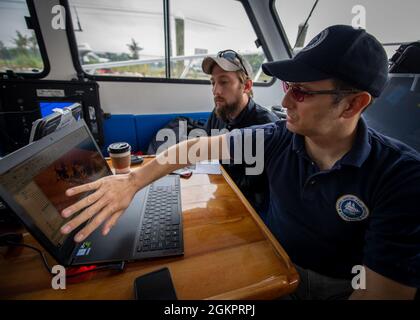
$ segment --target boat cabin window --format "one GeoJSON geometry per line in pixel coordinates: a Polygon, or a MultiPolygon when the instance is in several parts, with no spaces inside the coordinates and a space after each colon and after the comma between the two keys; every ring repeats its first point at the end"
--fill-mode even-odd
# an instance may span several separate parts
{"type": "Polygon", "coordinates": [[[254,82],[264,83],[272,80],[261,71],[261,66],[267,59],[260,42],[243,5],[240,1],[212,0],[167,0],[163,1],[149,0],[130,0],[119,2],[103,0],[68,0],[71,17],[81,67],[84,72],[99,79],[103,76],[112,77],[149,78],[161,81],[169,79],[186,80],[209,80],[209,76],[202,72],[201,65],[203,58],[208,55],[215,55],[219,50],[232,49],[243,55],[252,65],[254,82]]]}
{"type": "Polygon", "coordinates": [[[40,77],[48,71],[47,65],[46,55],[41,55],[40,44],[42,39],[38,33],[39,27],[32,1],[18,0],[12,1],[0,0],[0,20],[5,27],[0,28],[0,73],[12,72],[17,74],[37,76],[40,77]]]}
{"type": "Polygon", "coordinates": [[[402,1],[394,0],[389,1],[373,0],[302,0],[296,1],[280,0],[276,0],[274,4],[291,48],[296,53],[323,29],[331,25],[338,24],[352,25],[358,27],[362,27],[375,36],[384,46],[389,58],[394,54],[396,49],[403,43],[416,41],[420,39],[420,34],[417,27],[418,15],[418,0],[406,0],[402,1]],[[307,19],[307,27],[303,28],[304,24],[307,19]],[[298,40],[298,33],[300,36],[298,40]]]}

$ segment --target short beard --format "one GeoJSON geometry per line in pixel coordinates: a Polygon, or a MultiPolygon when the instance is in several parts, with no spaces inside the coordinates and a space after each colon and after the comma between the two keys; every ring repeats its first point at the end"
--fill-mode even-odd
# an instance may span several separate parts
{"type": "Polygon", "coordinates": [[[216,106],[215,109],[216,116],[225,122],[230,122],[232,119],[232,115],[236,114],[240,107],[238,103],[233,103],[235,104],[226,104],[222,106],[216,106]]]}

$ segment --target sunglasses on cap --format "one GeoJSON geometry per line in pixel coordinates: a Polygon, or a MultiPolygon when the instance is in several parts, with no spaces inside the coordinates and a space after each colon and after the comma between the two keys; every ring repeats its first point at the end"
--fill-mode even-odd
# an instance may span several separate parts
{"type": "Polygon", "coordinates": [[[241,69],[249,78],[249,75],[246,69],[241,56],[236,52],[234,50],[228,49],[229,50],[220,51],[217,55],[218,57],[223,58],[229,61],[237,66],[241,68],[241,69]]]}
{"type": "Polygon", "coordinates": [[[293,85],[285,81],[282,81],[283,87],[284,92],[286,93],[290,90],[292,96],[295,101],[299,102],[303,102],[305,98],[313,95],[330,94],[336,94],[336,95],[344,93],[354,93],[361,92],[358,90],[327,90],[309,91],[301,89],[299,86],[293,85]]]}

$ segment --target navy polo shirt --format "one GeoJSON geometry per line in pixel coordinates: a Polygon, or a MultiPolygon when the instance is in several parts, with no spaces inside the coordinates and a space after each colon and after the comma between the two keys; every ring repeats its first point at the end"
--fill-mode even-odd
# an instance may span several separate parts
{"type": "Polygon", "coordinates": [[[306,153],[304,142],[304,137],[287,130],[285,121],[233,131],[229,135],[231,156],[234,156],[234,141],[247,130],[252,130],[253,144],[257,143],[256,138],[257,129],[263,129],[264,145],[264,166],[269,180],[270,202],[268,211],[263,220],[287,252],[294,263],[300,266],[331,277],[349,279],[356,275],[351,273],[354,265],[365,265],[379,274],[412,287],[420,288],[420,155],[415,150],[396,140],[385,136],[366,126],[365,120],[361,119],[358,125],[356,138],[352,149],[329,170],[321,171],[306,153]]]}

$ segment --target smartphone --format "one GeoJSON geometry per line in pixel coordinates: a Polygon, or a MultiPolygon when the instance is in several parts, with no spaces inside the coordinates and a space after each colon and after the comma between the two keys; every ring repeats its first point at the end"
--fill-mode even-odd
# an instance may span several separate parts
{"type": "Polygon", "coordinates": [[[143,157],[135,155],[131,155],[131,164],[140,164],[144,161],[143,157]]]}
{"type": "Polygon", "coordinates": [[[170,272],[168,268],[164,268],[141,276],[135,279],[134,284],[134,291],[136,300],[177,300],[176,292],[171,278],[170,272]]]}

